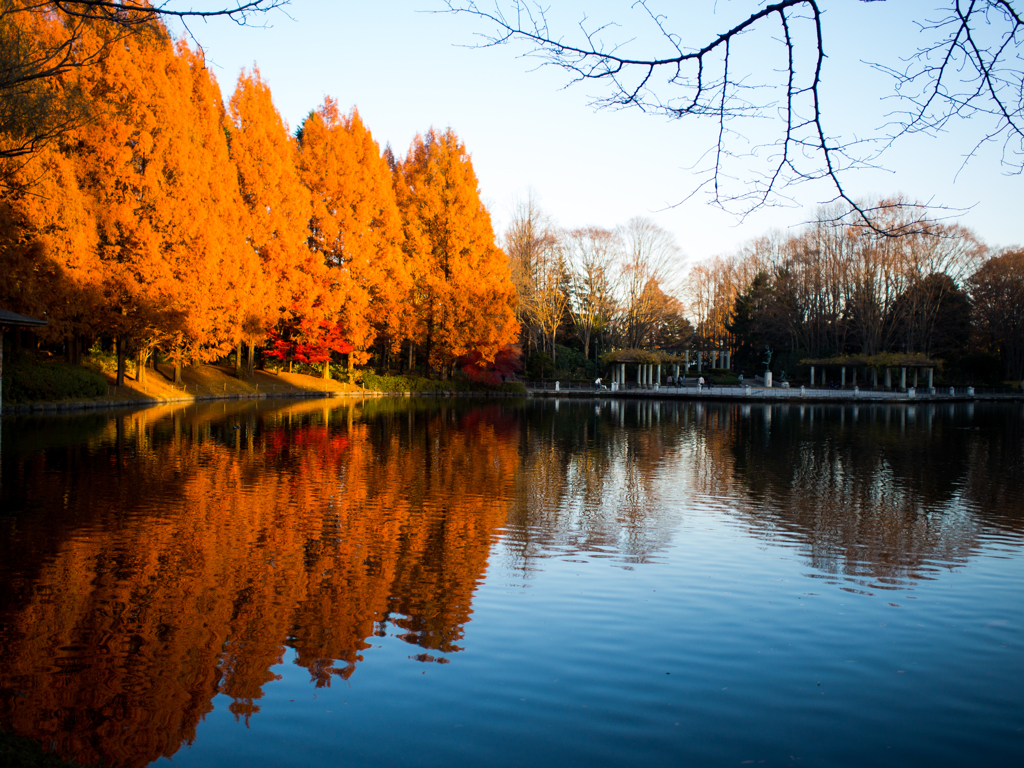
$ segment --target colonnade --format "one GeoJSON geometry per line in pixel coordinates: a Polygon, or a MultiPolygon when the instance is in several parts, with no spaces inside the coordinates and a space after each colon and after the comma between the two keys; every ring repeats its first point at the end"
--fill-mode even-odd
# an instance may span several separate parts
{"type": "MultiPolygon", "coordinates": [[[[845,388],[847,381],[847,367],[850,367],[852,376],[851,385],[857,387],[857,367],[851,366],[840,366],[840,385],[845,388]]],[[[906,390],[908,386],[907,366],[900,367],[900,390],[906,390]]],[[[892,388],[892,369],[887,367],[884,371],[884,386],[887,390],[892,388]]],[[[926,368],[927,386],[931,390],[934,386],[934,368],[926,368]]],[[[918,387],[920,368],[914,367],[912,371],[914,389],[918,387]]],[[[878,388],[878,368],[871,368],[872,386],[878,388]]],[[[810,386],[814,387],[816,383],[816,366],[810,366],[810,386]]],[[[821,370],[820,387],[827,387],[827,375],[824,365],[821,370]]]]}
{"type": "MultiPolygon", "coordinates": [[[[662,376],[662,364],[638,364],[635,382],[638,387],[647,388],[652,387],[660,383],[662,376]]],[[[626,363],[618,363],[613,366],[612,371],[612,382],[622,386],[626,385],[626,363]]],[[[679,366],[675,366],[677,372],[679,366]]]]}
{"type": "MultiPolygon", "coordinates": [[[[701,351],[695,351],[696,373],[703,372],[705,359],[710,362],[710,368],[715,369],[721,368],[727,370],[731,368],[731,352],[728,350],[712,350],[707,352],[701,351]]],[[[688,371],[691,364],[691,351],[687,349],[684,353],[686,367],[688,371]]]]}
{"type": "MultiPolygon", "coordinates": [[[[637,368],[635,378],[631,378],[630,382],[641,388],[653,388],[661,383],[663,376],[671,373],[675,380],[687,373],[692,365],[696,364],[696,373],[704,372],[705,364],[714,369],[729,369],[731,365],[731,354],[728,350],[720,351],[700,351],[692,352],[688,350],[684,352],[684,363],[665,365],[658,363],[635,363],[637,368]]],[[[615,363],[611,365],[610,382],[623,388],[627,383],[626,363],[615,363]]]]}

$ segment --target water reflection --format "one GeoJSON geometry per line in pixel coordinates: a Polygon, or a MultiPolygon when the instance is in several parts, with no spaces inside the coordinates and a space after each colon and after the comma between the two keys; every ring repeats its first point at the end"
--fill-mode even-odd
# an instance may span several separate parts
{"type": "Polygon", "coordinates": [[[529,573],[531,559],[553,555],[606,557],[612,553],[629,566],[655,559],[671,538],[673,500],[659,480],[657,468],[676,457],[693,421],[692,413],[675,405],[656,402],[554,402],[534,404],[521,431],[523,463],[504,541],[504,549],[519,561],[519,567],[529,573]]]}
{"type": "Polygon", "coordinates": [[[1019,407],[794,406],[623,401],[462,402],[420,399],[247,404],[232,402],[127,414],[4,420],[0,528],[0,726],[38,739],[81,761],[142,766],[191,742],[218,693],[231,697],[230,709],[240,721],[252,718],[288,647],[318,688],[352,676],[376,637],[390,635],[410,644],[413,660],[445,663],[461,648],[475,592],[496,550],[524,580],[532,578],[548,559],[607,559],[628,569],[665,560],[689,516],[708,513],[758,539],[798,551],[813,576],[868,593],[903,590],[966,561],[981,548],[1020,542],[1024,528],[1024,441],[1019,407]]]}
{"type": "MultiPolygon", "coordinates": [[[[858,407],[812,406],[794,408],[765,405],[731,418],[721,432],[707,437],[722,442],[716,452],[731,471],[728,487],[742,490],[738,510],[757,535],[798,542],[816,571],[840,575],[868,589],[888,589],[929,577],[937,568],[961,563],[983,543],[1007,534],[1018,540],[1022,529],[1020,484],[1024,455],[1019,419],[1004,408],[973,415],[965,406],[858,407]]],[[[708,493],[729,493],[727,489],[713,484],[708,493]]]]}
{"type": "MultiPolygon", "coordinates": [[[[372,636],[390,631],[421,649],[416,658],[435,661],[458,649],[475,586],[484,573],[494,533],[504,521],[518,466],[517,421],[495,407],[394,407],[385,400],[359,405],[301,403],[265,411],[230,405],[148,411],[111,420],[80,443],[12,452],[13,439],[4,439],[4,510],[0,555],[3,670],[0,677],[2,723],[82,760],[141,766],[194,740],[196,727],[219,692],[232,697],[231,711],[244,719],[259,711],[259,700],[287,644],[318,687],[352,674],[372,636]]],[[[26,431],[63,428],[63,423],[38,421],[26,431]]]]}
{"type": "Polygon", "coordinates": [[[626,401],[599,403],[536,403],[528,426],[523,429],[523,469],[504,545],[526,573],[534,557],[600,556],[612,549],[628,563],[651,561],[670,541],[681,511],[698,500],[740,518],[752,535],[779,544],[798,546],[819,576],[839,575],[848,587],[890,588],[909,585],[1002,539],[1018,543],[1024,530],[1024,427],[1019,406],[932,405],[914,406],[754,405],[626,401]]]}

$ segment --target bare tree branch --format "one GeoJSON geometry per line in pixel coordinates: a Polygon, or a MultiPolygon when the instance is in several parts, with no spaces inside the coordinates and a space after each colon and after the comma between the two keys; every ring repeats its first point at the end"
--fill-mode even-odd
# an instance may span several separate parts
{"type": "Polygon", "coordinates": [[[571,83],[593,82],[607,86],[605,93],[593,102],[597,108],[633,108],[674,119],[711,120],[716,126],[717,142],[697,165],[698,182],[684,200],[705,189],[713,204],[742,216],[765,206],[790,203],[790,186],[813,181],[828,181],[838,200],[855,209],[868,228],[875,228],[876,217],[849,193],[845,182],[851,171],[877,167],[881,156],[898,138],[918,132],[938,133],[954,118],[988,117],[991,122],[976,145],[965,154],[965,164],[988,142],[1003,140],[1003,168],[1016,174],[1024,170],[1024,81],[1020,49],[1024,28],[1012,0],[948,0],[948,13],[937,21],[920,22],[920,31],[935,42],[918,49],[901,69],[872,65],[895,78],[895,96],[911,106],[877,136],[869,139],[845,139],[826,126],[821,90],[826,48],[822,24],[823,0],[780,0],[762,3],[723,30],[687,45],[667,27],[667,18],[651,9],[651,0],[636,0],[632,9],[640,11],[655,42],[605,42],[617,24],[594,25],[585,17],[578,26],[582,37],[571,39],[551,32],[544,8],[527,0],[497,0],[491,10],[473,0],[446,0],[449,13],[474,15],[492,29],[481,34],[481,48],[522,42],[526,55],[567,71],[571,83]],[[752,36],[779,30],[771,39],[780,58],[759,61],[754,69],[743,57],[753,50],[752,36]],[[775,139],[743,152],[737,148],[750,134],[751,122],[776,122],[775,139]],[[631,55],[636,46],[663,47],[666,53],[649,57],[631,55]]]}
{"type": "MultiPolygon", "coordinates": [[[[190,19],[210,19],[220,17],[226,17],[244,25],[256,16],[261,15],[289,4],[290,0],[231,0],[232,5],[202,9],[177,10],[170,0],[155,3],[139,2],[118,2],[107,0],[53,0],[52,5],[55,9],[68,16],[103,20],[123,24],[135,23],[139,20],[156,17],[174,17],[185,20],[190,19]]],[[[218,0],[213,0],[213,5],[219,5],[218,0]]]]}
{"type": "Polygon", "coordinates": [[[1015,175],[1024,171],[1024,61],[1021,50],[1024,39],[1024,21],[1009,0],[954,0],[947,15],[937,20],[918,23],[922,33],[939,37],[934,43],[918,49],[901,69],[874,63],[876,69],[892,76],[896,83],[896,96],[910,107],[896,114],[893,137],[916,133],[933,135],[946,129],[954,119],[988,120],[990,126],[976,144],[964,154],[964,165],[974,158],[983,146],[992,142],[1003,142],[1001,162],[1005,171],[1015,175]]]}

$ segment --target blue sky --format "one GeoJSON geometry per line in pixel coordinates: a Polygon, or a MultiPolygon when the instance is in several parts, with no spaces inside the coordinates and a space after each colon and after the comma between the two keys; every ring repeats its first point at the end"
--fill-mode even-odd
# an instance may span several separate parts
{"type": "MultiPolygon", "coordinates": [[[[743,220],[710,206],[700,194],[673,208],[697,184],[691,168],[711,143],[713,126],[666,119],[633,111],[594,111],[589,102],[602,91],[592,84],[568,86],[565,73],[521,56],[523,47],[472,48],[486,25],[468,16],[433,13],[446,7],[438,0],[395,0],[377,3],[293,0],[284,13],[269,14],[266,28],[241,27],[226,21],[192,24],[191,33],[203,47],[227,100],[242,68],[256,64],[272,89],[278,109],[293,128],[329,94],[345,109],[354,104],[377,140],[403,155],[417,132],[451,126],[467,145],[499,237],[516,200],[532,189],[545,209],[563,226],[599,225],[613,227],[636,215],[648,215],[675,235],[689,262],[733,251],[745,241],[775,227],[785,230],[809,219],[816,205],[834,195],[830,187],[808,184],[792,190],[792,206],[761,210],[743,220]]],[[[968,121],[941,138],[915,137],[899,142],[883,156],[884,170],[862,172],[847,179],[855,195],[903,194],[914,199],[970,210],[958,218],[992,246],[1023,244],[1019,176],[1005,176],[998,165],[998,147],[989,147],[961,171],[962,156],[983,126],[968,121]]],[[[858,138],[875,133],[896,105],[880,98],[891,91],[891,82],[864,62],[879,61],[894,65],[920,43],[914,20],[931,16],[932,2],[828,4],[823,23],[828,58],[824,69],[823,108],[831,132],[858,138]]],[[[608,33],[644,52],[656,44],[627,2],[553,2],[551,27],[571,33],[585,15],[593,21],[618,20],[622,26],[608,33]]],[[[680,31],[722,30],[751,12],[750,0],[658,3],[651,4],[668,15],[667,26],[680,31]]],[[[778,62],[769,34],[744,39],[744,54],[755,75],[778,62]]],[[[753,146],[764,140],[756,125],[743,133],[753,146]]],[[[743,184],[743,167],[734,175],[743,184]]]]}

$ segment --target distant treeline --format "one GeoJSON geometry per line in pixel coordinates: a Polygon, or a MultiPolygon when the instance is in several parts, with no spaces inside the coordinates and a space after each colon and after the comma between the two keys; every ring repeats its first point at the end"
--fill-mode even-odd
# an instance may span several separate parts
{"type": "Polygon", "coordinates": [[[924,220],[922,207],[892,198],[870,205],[885,231],[871,228],[858,216],[839,206],[820,209],[817,220],[794,234],[773,233],[753,241],[736,254],[699,263],[690,271],[688,290],[698,335],[733,347],[737,367],[763,365],[766,347],[775,351],[773,367],[795,369],[801,359],[857,354],[870,356],[888,352],[928,355],[970,375],[995,367],[995,376],[1017,381],[1024,377],[1024,251],[1015,248],[995,253],[961,225],[924,220]]]}

